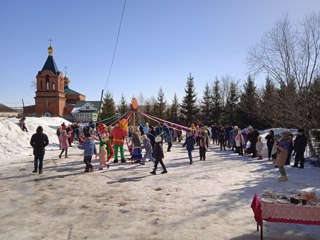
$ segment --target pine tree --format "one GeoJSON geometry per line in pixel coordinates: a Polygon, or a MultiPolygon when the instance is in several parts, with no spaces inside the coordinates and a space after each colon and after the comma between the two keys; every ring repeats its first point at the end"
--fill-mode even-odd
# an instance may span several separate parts
{"type": "Polygon", "coordinates": [[[118,109],[118,112],[122,115],[127,112],[128,112],[129,108],[128,104],[127,103],[126,99],[122,93],[118,109]]]}
{"type": "Polygon", "coordinates": [[[114,115],[115,115],[116,108],[115,107],[115,103],[112,95],[111,92],[107,91],[104,96],[103,103],[101,118],[104,119],[105,119],[114,115]]]}
{"type": "Polygon", "coordinates": [[[212,116],[211,112],[213,108],[213,104],[211,91],[208,82],[205,86],[205,89],[203,94],[203,98],[201,102],[201,106],[200,106],[202,118],[203,123],[207,125],[211,125],[212,123],[211,116],[212,116]]]}
{"type": "Polygon", "coordinates": [[[158,117],[162,119],[165,119],[166,117],[166,102],[164,97],[164,93],[161,87],[160,90],[159,90],[156,104],[154,106],[154,112],[157,118],[158,117]]]}
{"type": "Polygon", "coordinates": [[[229,122],[235,124],[237,124],[237,117],[238,119],[237,112],[237,106],[239,99],[237,85],[235,82],[231,82],[230,85],[230,89],[228,97],[227,95],[227,100],[225,108],[225,113],[224,120],[226,123],[229,122]]]}
{"type": "Polygon", "coordinates": [[[220,123],[220,121],[222,117],[222,100],[220,92],[219,81],[220,80],[216,79],[213,86],[212,97],[212,107],[211,114],[211,119],[213,123],[220,123]]]}
{"type": "Polygon", "coordinates": [[[263,119],[264,119],[265,126],[263,127],[273,127],[278,124],[277,119],[279,119],[278,108],[278,97],[277,90],[273,81],[268,77],[267,76],[264,88],[262,92],[261,100],[259,104],[259,117],[263,119]]]}
{"type": "MultiPolygon", "coordinates": [[[[310,112],[309,110],[309,117],[311,120],[309,126],[308,125],[309,129],[310,129],[314,128],[319,129],[320,117],[320,78],[318,75],[314,82],[311,86],[310,89],[310,93],[308,96],[308,101],[305,103],[312,108],[310,112]]],[[[320,130],[317,131],[320,132],[320,130]]]]}
{"type": "Polygon", "coordinates": [[[194,83],[194,79],[190,73],[186,83],[185,94],[186,94],[182,101],[181,105],[181,113],[183,120],[182,120],[184,124],[189,126],[197,120],[199,109],[196,104],[197,98],[197,94],[195,91],[194,83]]]}
{"type": "Polygon", "coordinates": [[[145,113],[151,115],[152,113],[152,107],[150,101],[146,101],[145,104],[145,113]]]}
{"type": "Polygon", "coordinates": [[[176,94],[175,92],[174,97],[172,101],[172,104],[170,108],[168,108],[169,112],[168,110],[168,120],[172,122],[178,123],[180,119],[178,118],[180,118],[179,113],[179,104],[178,99],[176,94]]]}
{"type": "Polygon", "coordinates": [[[288,128],[299,127],[300,123],[307,122],[307,118],[305,114],[308,107],[303,104],[305,104],[305,100],[299,97],[299,93],[297,93],[296,88],[296,83],[292,79],[285,82],[283,80],[280,84],[280,87],[278,91],[277,111],[278,115],[277,116],[277,120],[279,125],[288,128]]]}
{"type": "Polygon", "coordinates": [[[259,101],[257,90],[254,81],[250,75],[249,74],[247,81],[244,85],[244,88],[243,92],[240,97],[239,108],[239,119],[238,119],[240,126],[246,126],[251,125],[255,128],[259,128],[259,122],[257,117],[258,103],[258,99],[259,101]]]}

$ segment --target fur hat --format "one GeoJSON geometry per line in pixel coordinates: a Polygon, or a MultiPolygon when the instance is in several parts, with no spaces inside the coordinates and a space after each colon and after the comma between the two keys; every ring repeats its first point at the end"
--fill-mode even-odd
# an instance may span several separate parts
{"type": "Polygon", "coordinates": [[[160,136],[158,136],[155,138],[155,142],[159,143],[160,141],[161,143],[161,139],[162,140],[160,136]]]}

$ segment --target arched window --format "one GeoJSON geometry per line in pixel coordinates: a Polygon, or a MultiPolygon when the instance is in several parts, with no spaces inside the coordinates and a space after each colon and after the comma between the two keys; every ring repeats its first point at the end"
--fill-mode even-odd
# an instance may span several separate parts
{"type": "Polygon", "coordinates": [[[46,75],[46,90],[49,90],[50,89],[49,80],[49,75],[46,75]]]}
{"type": "Polygon", "coordinates": [[[52,85],[53,90],[55,91],[55,82],[53,82],[52,85]]]}

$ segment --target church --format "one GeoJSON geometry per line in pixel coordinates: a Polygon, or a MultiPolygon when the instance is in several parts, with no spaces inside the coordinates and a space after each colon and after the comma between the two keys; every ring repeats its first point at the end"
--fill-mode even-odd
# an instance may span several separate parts
{"type": "Polygon", "coordinates": [[[50,45],[48,48],[48,56],[41,71],[39,71],[36,77],[36,88],[35,105],[27,106],[23,106],[23,112],[25,116],[59,116],[71,121],[91,121],[92,114],[96,115],[99,111],[99,107],[101,107],[100,101],[85,101],[86,96],[69,88],[70,80],[65,74],[65,76],[59,71],[53,56],[54,48],[50,45]]]}

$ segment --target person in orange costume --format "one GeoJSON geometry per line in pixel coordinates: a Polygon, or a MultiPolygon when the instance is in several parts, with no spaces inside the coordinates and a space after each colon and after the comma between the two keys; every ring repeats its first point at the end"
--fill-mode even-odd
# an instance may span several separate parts
{"type": "Polygon", "coordinates": [[[128,133],[126,127],[127,124],[126,119],[121,119],[118,124],[113,128],[112,133],[113,138],[112,143],[114,147],[114,163],[118,163],[118,150],[120,149],[121,158],[121,162],[126,162],[124,155],[124,148],[123,143],[124,145],[124,139],[127,135],[128,133]]]}

